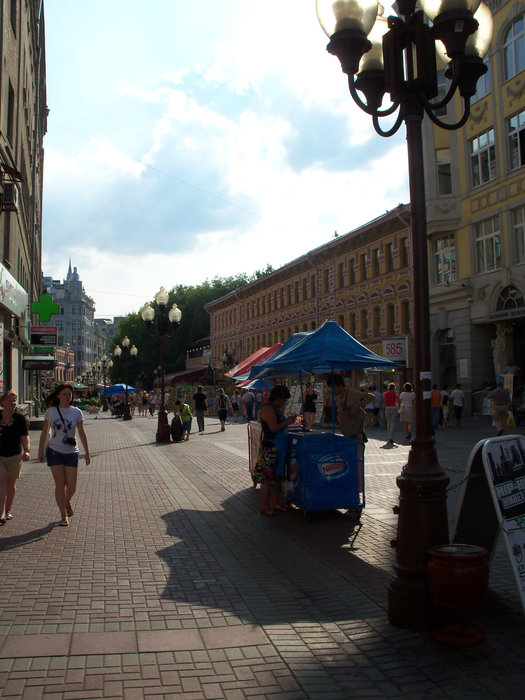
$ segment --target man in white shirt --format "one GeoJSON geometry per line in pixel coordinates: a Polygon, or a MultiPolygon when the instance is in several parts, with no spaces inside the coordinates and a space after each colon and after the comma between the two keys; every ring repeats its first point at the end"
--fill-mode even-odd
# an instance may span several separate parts
{"type": "Polygon", "coordinates": [[[449,400],[452,402],[454,410],[456,421],[456,427],[461,428],[461,422],[462,412],[464,404],[464,393],[461,389],[461,385],[458,383],[455,388],[450,394],[449,400]]]}

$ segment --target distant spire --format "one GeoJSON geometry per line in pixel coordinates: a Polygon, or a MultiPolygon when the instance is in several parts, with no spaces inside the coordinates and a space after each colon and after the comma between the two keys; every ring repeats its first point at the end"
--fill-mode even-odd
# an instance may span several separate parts
{"type": "Polygon", "coordinates": [[[71,258],[69,258],[69,265],[68,272],[66,278],[66,282],[69,281],[70,281],[72,274],[72,269],[71,258]]]}

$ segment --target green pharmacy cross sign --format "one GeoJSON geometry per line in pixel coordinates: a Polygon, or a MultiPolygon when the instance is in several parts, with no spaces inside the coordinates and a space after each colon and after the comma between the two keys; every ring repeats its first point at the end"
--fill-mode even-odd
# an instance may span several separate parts
{"type": "Polygon", "coordinates": [[[41,322],[46,322],[50,321],[52,315],[59,313],[60,307],[58,303],[52,301],[51,295],[47,294],[41,294],[38,302],[33,302],[31,306],[31,311],[39,316],[41,322]]]}

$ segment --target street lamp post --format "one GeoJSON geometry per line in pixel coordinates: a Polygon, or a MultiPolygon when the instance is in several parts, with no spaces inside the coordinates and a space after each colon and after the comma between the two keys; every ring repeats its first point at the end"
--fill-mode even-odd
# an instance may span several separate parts
{"type": "MultiPolygon", "coordinates": [[[[167,306],[169,299],[169,294],[162,286],[155,296],[155,301],[158,307],[158,313],[156,316],[156,330],[159,337],[160,351],[161,402],[158,415],[158,420],[156,438],[157,442],[170,442],[170,428],[165,407],[165,337],[168,333],[170,325],[175,331],[180,324],[182,313],[175,303],[168,312],[167,306]]],[[[153,321],[155,317],[155,310],[147,301],[141,311],[141,317],[150,331],[153,327],[153,321]]]]}
{"type": "Polygon", "coordinates": [[[396,626],[412,629],[426,629],[432,625],[432,613],[426,573],[429,546],[448,542],[446,495],[448,479],[439,465],[432,435],[430,413],[430,389],[431,379],[429,305],[426,216],[422,135],[422,121],[425,113],[438,126],[450,130],[460,128],[467,121],[470,111],[470,98],[474,95],[478,78],[488,70],[482,60],[491,39],[491,11],[477,0],[421,0],[421,5],[434,24],[431,28],[425,23],[423,11],[416,11],[416,0],[397,0],[398,17],[383,18],[383,8],[374,0],[317,0],[317,14],[322,27],[330,39],[327,50],[339,58],[343,72],[348,75],[350,94],[359,107],[372,116],[374,130],[386,138],[397,132],[404,121],[406,126],[412,225],[411,230],[414,305],[413,328],[415,340],[415,438],[412,443],[407,463],[396,481],[399,488],[399,512],[394,573],[389,585],[389,621],[396,626]],[[442,46],[450,63],[445,74],[451,81],[447,94],[439,101],[431,101],[438,96],[436,50],[442,46]],[[464,102],[463,116],[457,123],[442,122],[435,113],[450,102],[458,90],[464,102]],[[398,112],[390,129],[382,130],[379,118],[393,115],[398,112]],[[390,95],[391,106],[381,109],[385,92],[390,95]]]}
{"type": "Polygon", "coordinates": [[[114,348],[114,355],[123,360],[125,369],[125,405],[124,409],[123,420],[130,420],[132,419],[128,397],[128,368],[130,360],[136,358],[138,351],[135,345],[130,346],[130,339],[126,336],[121,340],[122,348],[118,345],[114,348]]]}

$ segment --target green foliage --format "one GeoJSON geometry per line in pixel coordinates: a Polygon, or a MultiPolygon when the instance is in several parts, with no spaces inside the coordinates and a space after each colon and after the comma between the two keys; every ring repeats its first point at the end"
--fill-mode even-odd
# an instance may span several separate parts
{"type": "MultiPolygon", "coordinates": [[[[186,350],[192,343],[210,336],[209,316],[205,309],[205,305],[271,272],[272,267],[268,264],[264,270],[260,270],[249,276],[245,273],[225,278],[216,277],[212,280],[207,280],[196,286],[178,285],[169,292],[168,311],[175,302],[182,312],[181,325],[174,331],[170,326],[164,339],[165,343],[165,370],[167,374],[185,369],[186,350]]],[[[130,313],[122,320],[115,336],[109,344],[109,351],[114,363],[109,374],[110,383],[125,382],[125,361],[112,355],[114,349],[126,335],[130,341],[130,347],[134,344],[138,350],[137,358],[128,361],[128,384],[135,386],[138,373],[143,371],[147,378],[144,383],[146,388],[152,388],[155,376],[160,372],[160,351],[161,341],[157,332],[158,307],[154,300],[150,302],[156,313],[151,330],[147,328],[139,313],[130,313]]]]}

